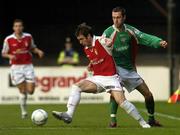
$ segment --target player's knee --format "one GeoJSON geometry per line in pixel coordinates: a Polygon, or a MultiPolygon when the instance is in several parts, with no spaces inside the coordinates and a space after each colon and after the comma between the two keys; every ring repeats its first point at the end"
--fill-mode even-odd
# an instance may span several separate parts
{"type": "Polygon", "coordinates": [[[123,92],[121,91],[119,92],[115,91],[111,91],[111,95],[112,99],[114,99],[115,100],[117,104],[121,105],[126,99],[123,92]]]}
{"type": "Polygon", "coordinates": [[[34,93],[34,89],[30,89],[26,92],[28,92],[28,94],[32,95],[34,93]]]}
{"type": "Polygon", "coordinates": [[[21,95],[22,94],[25,94],[27,92],[24,90],[20,90],[21,95]]]}
{"type": "Polygon", "coordinates": [[[79,85],[73,84],[75,85],[72,85],[71,89],[72,87],[72,91],[73,90],[81,91],[81,87],[79,85]]]}
{"type": "Polygon", "coordinates": [[[28,94],[32,95],[34,92],[35,91],[29,91],[28,94]]]}

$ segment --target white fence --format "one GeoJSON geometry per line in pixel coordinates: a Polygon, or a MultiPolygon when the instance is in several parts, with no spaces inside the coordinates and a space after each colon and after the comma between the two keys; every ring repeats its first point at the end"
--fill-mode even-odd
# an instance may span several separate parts
{"type": "MultiPolygon", "coordinates": [[[[71,68],[71,67],[66,68],[60,67],[36,67],[35,72],[37,76],[37,85],[36,90],[34,94],[28,98],[28,103],[66,103],[67,101],[70,90],[70,86],[74,83],[87,77],[88,76],[88,72],[86,71],[86,67],[75,67],[71,68]]],[[[138,71],[139,73],[144,79],[153,93],[155,100],[167,100],[169,96],[169,72],[168,68],[164,67],[138,67],[138,71]]],[[[19,101],[18,91],[17,88],[13,87],[11,84],[9,74],[9,68],[0,68],[0,104],[17,104],[19,101]]],[[[109,102],[109,94],[105,93],[100,93],[102,94],[82,94],[81,104],[82,103],[104,103],[109,102]]],[[[131,92],[133,93],[128,94],[128,92],[126,92],[126,96],[129,100],[134,101],[144,101],[143,97],[136,91],[131,92]]]]}

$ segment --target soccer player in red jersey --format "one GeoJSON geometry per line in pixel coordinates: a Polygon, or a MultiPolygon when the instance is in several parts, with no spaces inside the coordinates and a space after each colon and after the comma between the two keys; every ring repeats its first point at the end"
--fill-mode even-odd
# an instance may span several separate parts
{"type": "Polygon", "coordinates": [[[11,67],[11,80],[14,85],[19,89],[20,93],[20,102],[21,114],[22,118],[26,118],[27,116],[26,103],[27,98],[27,94],[33,94],[35,87],[35,78],[34,71],[32,63],[32,56],[31,52],[35,53],[36,54],[41,58],[43,57],[44,53],[39,49],[35,45],[32,37],[31,34],[22,32],[24,28],[23,23],[23,21],[19,19],[15,19],[13,23],[13,29],[14,33],[5,38],[2,51],[2,57],[7,58],[9,59],[11,67]]]}
{"type": "Polygon", "coordinates": [[[116,36],[116,32],[114,32],[112,38],[107,38],[94,36],[91,27],[85,24],[80,24],[77,29],[76,32],[77,39],[79,40],[80,44],[84,47],[84,51],[87,57],[90,61],[90,67],[92,72],[93,70],[93,76],[86,78],[86,79],[79,82],[72,86],[72,90],[67,104],[67,111],[65,112],[61,112],[53,111],[52,113],[54,117],[60,120],[62,120],[66,123],[70,123],[72,122],[72,118],[75,110],[80,101],[81,96],[81,92],[92,93],[98,93],[105,92],[105,91],[111,94],[119,105],[122,108],[131,116],[136,120],[138,121],[140,125],[144,128],[150,128],[150,125],[146,123],[133,104],[126,100],[124,93],[121,86],[119,82],[119,76],[117,75],[116,66],[112,56],[113,42],[114,37],[116,36]]]}

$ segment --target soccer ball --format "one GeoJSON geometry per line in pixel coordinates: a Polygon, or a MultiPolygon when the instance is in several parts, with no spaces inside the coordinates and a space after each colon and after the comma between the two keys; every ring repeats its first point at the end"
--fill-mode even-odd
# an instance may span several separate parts
{"type": "Polygon", "coordinates": [[[48,117],[48,113],[42,109],[38,109],[34,111],[33,112],[31,116],[31,119],[34,124],[40,126],[46,124],[48,117]]]}

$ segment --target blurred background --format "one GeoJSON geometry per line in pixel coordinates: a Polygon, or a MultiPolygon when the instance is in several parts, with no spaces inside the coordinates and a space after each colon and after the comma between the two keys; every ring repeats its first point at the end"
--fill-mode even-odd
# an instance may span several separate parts
{"type": "MultiPolygon", "coordinates": [[[[10,1],[9,3],[1,1],[0,8],[0,48],[2,48],[2,44],[5,37],[11,33],[12,33],[12,23],[15,18],[19,18],[24,20],[25,24],[25,30],[33,35],[35,42],[38,46],[40,48],[44,50],[47,56],[43,60],[38,62],[38,65],[48,65],[52,66],[56,65],[56,58],[58,57],[59,51],[64,48],[65,37],[70,36],[74,44],[73,46],[83,57],[82,49],[75,38],[74,33],[76,26],[82,22],[86,22],[94,27],[94,30],[97,35],[101,35],[104,30],[109,26],[112,25],[111,12],[112,8],[116,6],[122,6],[126,8],[127,12],[127,18],[126,22],[144,32],[156,35],[166,40],[167,40],[168,29],[167,28],[167,6],[168,0],[102,0],[91,1],[85,0],[66,0],[59,3],[61,4],[50,2],[43,1],[42,6],[40,3],[26,2],[21,1],[17,2],[10,1]],[[158,3],[166,12],[166,13],[163,12],[158,8],[154,5],[153,1],[158,3]]],[[[174,1],[175,6],[173,12],[173,47],[174,53],[179,54],[180,52],[180,41],[178,40],[180,37],[180,30],[179,26],[180,22],[180,9],[178,8],[180,3],[178,0],[174,1]]],[[[139,54],[154,55],[166,55],[168,50],[162,49],[153,49],[142,46],[139,51],[139,54]]],[[[1,61],[2,65],[6,64],[5,60],[1,61]]],[[[83,64],[84,62],[79,63],[83,64]]]]}
{"type": "MultiPolygon", "coordinates": [[[[27,1],[2,1],[0,3],[0,49],[1,51],[4,38],[8,35],[12,33],[12,23],[14,19],[19,18],[25,21],[25,31],[30,33],[33,35],[36,45],[45,52],[45,57],[41,60],[35,57],[33,62],[37,66],[62,66],[58,62],[58,58],[60,57],[60,53],[65,47],[65,43],[68,39],[66,38],[69,37],[73,48],[79,55],[79,61],[74,65],[83,66],[87,65],[88,61],[84,56],[82,48],[78,43],[74,35],[74,32],[77,25],[83,22],[86,22],[93,27],[96,35],[101,35],[106,28],[112,25],[111,10],[117,6],[121,6],[125,8],[127,12],[127,16],[126,23],[131,25],[146,33],[158,36],[165,40],[169,41],[169,47],[166,49],[155,49],[142,46],[139,49],[139,53],[137,59],[137,66],[161,66],[169,68],[169,84],[166,86],[171,86],[167,89],[172,93],[179,85],[179,77],[180,37],[180,1],[176,0],[98,0],[94,1],[86,0],[68,0],[56,2],[50,1],[37,2],[27,1]]],[[[0,65],[4,67],[8,65],[8,61],[0,57],[0,65]]]]}

